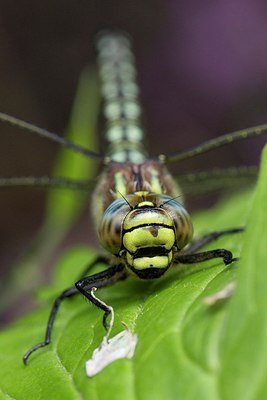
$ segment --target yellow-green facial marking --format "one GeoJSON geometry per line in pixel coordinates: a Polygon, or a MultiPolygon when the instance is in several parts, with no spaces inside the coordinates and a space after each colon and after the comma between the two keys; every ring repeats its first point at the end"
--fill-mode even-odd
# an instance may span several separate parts
{"type": "Polygon", "coordinates": [[[192,225],[188,214],[182,205],[166,195],[159,195],[142,191],[131,194],[116,200],[110,205],[104,214],[103,221],[99,233],[100,239],[104,247],[115,255],[120,256],[124,261],[129,269],[140,277],[145,279],[157,277],[163,274],[171,265],[174,254],[186,245],[191,238],[192,234],[192,225]]]}

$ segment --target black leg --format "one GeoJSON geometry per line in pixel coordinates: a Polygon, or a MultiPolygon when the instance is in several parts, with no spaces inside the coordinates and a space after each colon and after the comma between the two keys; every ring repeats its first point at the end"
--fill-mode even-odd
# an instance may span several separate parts
{"type": "Polygon", "coordinates": [[[107,319],[109,315],[112,311],[112,307],[111,307],[100,300],[94,295],[95,290],[98,288],[110,285],[120,280],[126,279],[128,275],[125,269],[124,264],[119,264],[109,268],[106,270],[101,272],[82,279],[78,281],[75,285],[78,290],[91,302],[99,308],[104,311],[103,321],[103,325],[107,331],[108,330],[107,319]]]}
{"type": "MultiPolygon", "coordinates": [[[[72,297],[73,295],[81,293],[75,286],[63,291],[56,299],[51,310],[46,329],[45,337],[44,341],[37,344],[28,350],[23,357],[23,361],[26,366],[28,359],[31,354],[40,348],[49,345],[51,342],[51,335],[53,327],[54,322],[60,305],[62,301],[66,298],[72,297]]],[[[99,256],[90,264],[86,268],[83,272],[83,277],[87,274],[89,270],[99,263],[108,263],[108,259],[103,256],[99,256]]]]}
{"type": "Polygon", "coordinates": [[[230,264],[232,261],[237,260],[232,257],[232,253],[230,251],[223,249],[218,249],[214,250],[192,254],[176,255],[174,261],[174,263],[190,264],[195,263],[206,261],[215,258],[223,258],[223,260],[225,264],[226,265],[230,264]]]}
{"type": "Polygon", "coordinates": [[[244,227],[238,227],[240,228],[235,228],[218,231],[212,232],[211,233],[204,236],[195,242],[193,242],[184,252],[183,250],[183,255],[190,254],[191,254],[197,251],[203,247],[207,244],[210,243],[220,237],[224,235],[231,234],[240,233],[244,231],[244,227]]]}
{"type": "MultiPolygon", "coordinates": [[[[193,243],[184,251],[176,254],[174,259],[174,263],[191,264],[200,262],[208,260],[215,258],[223,258],[225,265],[231,264],[232,262],[237,260],[239,258],[233,258],[232,254],[230,251],[223,249],[217,249],[203,252],[199,253],[194,252],[198,250],[207,244],[226,234],[231,234],[243,232],[245,228],[242,227],[229,229],[213,232],[205,236],[199,240],[193,243]]],[[[225,298],[230,296],[233,290],[233,283],[231,283],[228,288],[228,284],[218,295],[211,296],[207,299],[206,304],[214,304],[219,299],[225,298]]]]}
{"type": "Polygon", "coordinates": [[[88,275],[89,271],[98,264],[102,263],[107,265],[108,267],[110,261],[108,257],[100,255],[91,263],[86,266],[86,267],[80,275],[78,279],[80,280],[81,279],[88,275]]]}
{"type": "Polygon", "coordinates": [[[37,344],[31,348],[24,354],[23,359],[24,364],[26,365],[28,360],[29,356],[38,349],[42,347],[47,346],[51,341],[51,334],[53,326],[57,313],[58,310],[61,303],[64,299],[72,296],[79,293],[79,292],[76,287],[72,287],[63,291],[56,299],[51,310],[47,325],[44,341],[37,344]]]}

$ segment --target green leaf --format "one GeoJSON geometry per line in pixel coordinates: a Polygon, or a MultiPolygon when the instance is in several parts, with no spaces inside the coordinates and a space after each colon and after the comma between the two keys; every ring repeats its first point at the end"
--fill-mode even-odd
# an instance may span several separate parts
{"type": "Polygon", "coordinates": [[[237,395],[242,392],[242,399],[267,399],[267,393],[267,322],[266,318],[267,300],[266,292],[267,284],[266,261],[267,217],[266,201],[267,189],[266,181],[267,161],[267,148],[265,148],[258,186],[247,226],[247,230],[244,238],[242,268],[240,268],[237,290],[229,309],[220,341],[220,349],[222,363],[218,381],[220,394],[226,399],[241,398],[237,395]],[[231,387],[228,383],[231,378],[231,387]]]}
{"type": "Polygon", "coordinates": [[[265,151],[258,187],[254,199],[251,192],[243,193],[224,201],[212,209],[194,216],[195,232],[199,235],[215,230],[243,225],[247,226],[246,233],[224,236],[207,248],[227,248],[237,256],[243,246],[241,260],[225,267],[221,261],[211,260],[194,267],[175,268],[164,278],[149,283],[131,279],[98,291],[98,297],[114,307],[115,315],[114,335],[123,329],[120,321],[125,321],[139,337],[135,355],[132,360],[119,360],[110,365],[93,378],[85,377],[85,361],[90,358],[94,349],[100,345],[104,335],[101,311],[87,302],[79,295],[64,302],[59,312],[52,336],[52,344],[32,354],[27,367],[22,364],[21,357],[28,348],[43,339],[46,322],[53,299],[65,288],[72,285],[76,278],[95,255],[90,249],[79,247],[64,254],[56,269],[53,285],[42,290],[42,307],[19,321],[0,334],[0,398],[7,399],[100,399],[136,399],[140,400],[161,399],[196,399],[200,400],[243,399],[250,400],[267,398],[267,350],[266,293],[265,252],[267,231],[266,205],[266,191],[267,151],[265,151]],[[213,295],[234,279],[237,279],[237,290],[231,299],[209,306],[203,302],[206,296],[213,295]]]}

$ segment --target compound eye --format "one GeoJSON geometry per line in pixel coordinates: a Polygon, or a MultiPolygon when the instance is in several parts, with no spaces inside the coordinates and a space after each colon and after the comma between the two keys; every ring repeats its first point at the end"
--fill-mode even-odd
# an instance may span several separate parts
{"type": "Polygon", "coordinates": [[[118,199],[113,201],[105,211],[98,230],[98,235],[102,246],[112,254],[117,255],[121,249],[122,237],[122,227],[123,221],[125,217],[129,211],[129,206],[124,199],[118,199]]]}

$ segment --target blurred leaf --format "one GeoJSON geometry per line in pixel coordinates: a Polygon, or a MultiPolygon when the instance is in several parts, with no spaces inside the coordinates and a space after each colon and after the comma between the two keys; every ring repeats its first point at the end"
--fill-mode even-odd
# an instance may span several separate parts
{"type": "Polygon", "coordinates": [[[17,322],[0,336],[1,356],[0,386],[3,399],[82,399],[172,399],[217,400],[226,399],[267,399],[266,371],[267,367],[267,351],[266,292],[265,253],[267,230],[266,205],[266,190],[267,152],[265,151],[257,192],[253,201],[250,193],[242,193],[194,217],[197,235],[224,228],[244,225],[248,226],[245,234],[229,235],[221,238],[208,248],[227,248],[237,256],[243,244],[241,260],[227,267],[217,260],[211,260],[194,267],[173,269],[165,278],[151,282],[144,282],[132,279],[101,290],[98,295],[115,308],[115,323],[113,335],[122,330],[121,321],[125,321],[138,336],[136,354],[132,360],[117,360],[92,379],[85,376],[85,362],[102,340],[104,333],[102,325],[102,313],[97,308],[83,300],[81,296],[65,301],[60,310],[53,333],[51,346],[33,353],[26,368],[22,364],[21,357],[28,348],[43,338],[47,318],[55,293],[64,287],[73,285],[74,271],[77,277],[93,254],[84,247],[75,249],[63,256],[52,287],[48,288],[41,308],[17,322]],[[237,289],[232,299],[210,306],[204,305],[203,298],[217,292],[233,279],[237,279],[237,289]]]}
{"type": "MultiPolygon", "coordinates": [[[[96,71],[88,68],[81,75],[71,115],[71,119],[65,136],[73,142],[89,149],[96,149],[96,127],[98,116],[100,97],[98,91],[98,83],[96,71]]],[[[46,218],[46,224],[57,221],[61,224],[59,228],[63,231],[70,225],[75,217],[87,200],[79,191],[61,190],[57,190],[51,189],[48,194],[46,218]]],[[[96,161],[75,152],[62,147],[59,152],[52,175],[77,179],[94,179],[98,165],[96,161]]]]}
{"type": "Polygon", "coordinates": [[[267,297],[266,292],[267,284],[266,261],[267,219],[266,197],[267,193],[266,177],[267,167],[267,148],[265,148],[258,186],[247,226],[247,231],[244,238],[242,268],[240,269],[237,290],[229,309],[220,340],[220,345],[219,349],[222,361],[221,370],[219,374],[219,391],[224,399],[241,398],[240,393],[242,393],[242,399],[267,399],[267,391],[266,375],[267,371],[267,321],[266,317],[267,303],[267,297]],[[227,385],[231,378],[231,386],[227,385]]]}
{"type": "MultiPolygon", "coordinates": [[[[20,296],[23,291],[31,290],[40,279],[46,264],[55,250],[64,239],[75,222],[85,208],[88,208],[88,196],[78,191],[61,189],[50,189],[47,193],[47,205],[43,225],[37,233],[29,251],[22,257],[13,269],[14,272],[10,278],[10,284],[6,286],[6,293],[2,293],[0,308],[4,309],[13,301],[20,296]],[[24,279],[20,279],[23,274],[24,279]],[[11,287],[16,289],[11,290],[11,287]]],[[[94,150],[96,146],[96,129],[100,100],[98,80],[95,69],[87,67],[83,72],[80,78],[68,128],[65,135],[68,139],[89,149],[94,150]]],[[[63,147],[60,147],[52,175],[62,177],[81,179],[91,179],[95,176],[98,166],[97,162],[63,147]]]]}
{"type": "MultiPolygon", "coordinates": [[[[85,194],[75,190],[59,189],[61,190],[49,189],[47,197],[47,202],[46,213],[44,223],[39,235],[39,242],[44,243],[45,251],[51,253],[56,246],[61,242],[68,232],[74,222],[88,204],[88,198],[85,194]]],[[[66,134],[68,139],[89,149],[94,149],[96,146],[96,128],[98,115],[100,96],[99,98],[97,76],[95,70],[87,68],[81,75],[74,103],[70,121],[66,134]]],[[[54,176],[64,177],[78,179],[91,179],[95,176],[98,165],[96,161],[68,149],[62,147],[59,151],[52,174],[54,176]]]]}

